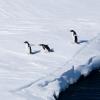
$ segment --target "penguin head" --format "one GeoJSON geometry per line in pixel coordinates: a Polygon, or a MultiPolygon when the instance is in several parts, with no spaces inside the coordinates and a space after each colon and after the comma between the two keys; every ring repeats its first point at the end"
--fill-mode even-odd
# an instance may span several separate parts
{"type": "Polygon", "coordinates": [[[74,30],[70,30],[70,32],[73,32],[73,35],[77,35],[77,34],[74,30]]]}
{"type": "Polygon", "coordinates": [[[23,42],[27,45],[29,46],[27,47],[31,47],[28,41],[23,42]]]}
{"type": "Polygon", "coordinates": [[[76,32],[73,30],[73,29],[69,31],[71,32],[76,32]]]}
{"type": "Polygon", "coordinates": [[[27,41],[23,42],[29,44],[29,42],[27,41]]]}

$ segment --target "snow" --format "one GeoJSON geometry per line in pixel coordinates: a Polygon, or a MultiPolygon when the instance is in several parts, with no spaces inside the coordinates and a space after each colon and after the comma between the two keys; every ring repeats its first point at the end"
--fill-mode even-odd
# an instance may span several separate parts
{"type": "Polygon", "coordinates": [[[100,27],[99,29],[100,21],[100,15],[99,11],[100,7],[100,0],[0,0],[0,100],[55,100],[54,95],[58,97],[60,92],[68,88],[70,84],[74,84],[79,79],[81,75],[87,76],[91,71],[100,68],[100,45],[99,47],[100,41],[100,27]],[[80,44],[73,43],[72,33],[70,33],[70,29],[74,29],[78,34],[80,44]],[[32,47],[32,55],[26,53],[24,41],[29,41],[30,44],[34,44],[32,47]],[[38,44],[42,43],[47,44],[55,51],[50,53],[44,51],[38,44]]]}

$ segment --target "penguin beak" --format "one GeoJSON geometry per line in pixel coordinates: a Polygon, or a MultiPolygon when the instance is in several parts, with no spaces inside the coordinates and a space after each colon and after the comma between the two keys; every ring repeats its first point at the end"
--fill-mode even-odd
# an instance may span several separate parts
{"type": "Polygon", "coordinates": [[[41,46],[41,44],[38,45],[41,46]]]}

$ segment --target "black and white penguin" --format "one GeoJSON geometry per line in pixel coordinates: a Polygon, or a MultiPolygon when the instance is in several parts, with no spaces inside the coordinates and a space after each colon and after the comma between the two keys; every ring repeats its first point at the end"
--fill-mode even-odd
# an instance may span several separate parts
{"type": "Polygon", "coordinates": [[[40,47],[41,45],[43,49],[48,51],[49,52],[54,52],[54,50],[49,48],[51,47],[47,46],[49,45],[44,44],[39,44],[40,47]]]}
{"type": "Polygon", "coordinates": [[[32,49],[30,43],[27,41],[23,42],[25,43],[27,53],[30,54],[32,54],[32,49]]]}
{"type": "Polygon", "coordinates": [[[73,30],[70,30],[71,33],[72,31],[74,38],[74,42],[78,44],[78,37],[77,33],[73,30]]]}

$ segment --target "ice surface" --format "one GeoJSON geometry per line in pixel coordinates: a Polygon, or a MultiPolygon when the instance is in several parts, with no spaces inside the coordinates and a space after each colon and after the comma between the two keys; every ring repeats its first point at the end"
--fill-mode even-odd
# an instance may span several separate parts
{"type": "Polygon", "coordinates": [[[100,28],[99,29],[100,23],[100,15],[99,11],[100,7],[100,0],[0,0],[0,100],[55,100],[54,95],[58,97],[59,93],[69,87],[70,84],[74,84],[79,79],[81,75],[87,76],[91,71],[100,67],[100,28]],[[77,44],[73,43],[72,33],[70,33],[70,29],[74,29],[78,33],[79,41],[81,43],[77,44]],[[35,52],[31,55],[26,53],[24,41],[29,41],[32,45],[32,52],[35,52]],[[55,51],[50,53],[44,51],[38,44],[42,43],[47,44],[55,51]]]}

